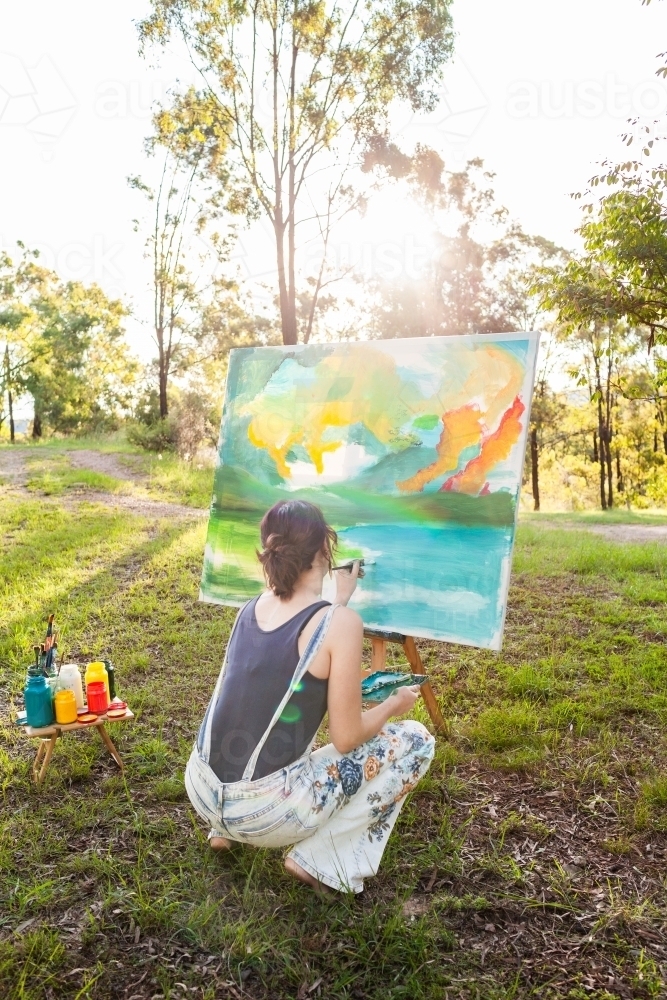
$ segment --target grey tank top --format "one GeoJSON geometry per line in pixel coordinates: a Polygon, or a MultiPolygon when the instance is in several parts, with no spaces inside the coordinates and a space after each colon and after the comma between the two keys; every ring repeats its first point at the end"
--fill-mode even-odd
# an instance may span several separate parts
{"type": "MultiPolygon", "coordinates": [[[[300,634],[316,612],[330,603],[319,601],[302,610],[282,625],[270,631],[260,630],[255,615],[256,598],[241,610],[227,652],[227,668],[213,712],[209,764],[221,782],[230,783],[241,780],[246,766],[271,721],[291,682],[300,658],[298,644],[300,634]]],[[[287,703],[260,752],[252,779],[257,780],[293,763],[303,754],[314,737],[326,713],[328,681],[317,678],[307,671],[287,703]]]]}

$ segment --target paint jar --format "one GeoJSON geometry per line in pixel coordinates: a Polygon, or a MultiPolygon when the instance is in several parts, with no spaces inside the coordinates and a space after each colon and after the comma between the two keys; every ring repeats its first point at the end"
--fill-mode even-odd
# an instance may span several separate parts
{"type": "Polygon", "coordinates": [[[107,691],[103,681],[90,681],[87,685],[87,701],[89,713],[104,714],[107,710],[109,703],[107,691]]]}
{"type": "Polygon", "coordinates": [[[89,682],[103,681],[105,686],[108,701],[111,700],[109,685],[108,676],[104,663],[101,661],[95,661],[88,664],[85,673],[85,682],[87,690],[89,682]]]}
{"type": "Polygon", "coordinates": [[[113,664],[110,660],[105,660],[103,662],[107,671],[108,679],[108,691],[110,702],[116,697],[115,674],[115,670],[113,664]]]}
{"type": "Polygon", "coordinates": [[[61,724],[69,724],[77,721],[77,710],[75,694],[72,690],[66,689],[62,689],[55,692],[54,702],[56,721],[61,724]]]}
{"type": "Polygon", "coordinates": [[[54,721],[53,704],[51,689],[46,678],[42,675],[29,677],[24,692],[24,701],[26,709],[27,724],[35,728],[39,728],[51,725],[54,721]]]}
{"type": "Polygon", "coordinates": [[[77,664],[72,663],[62,665],[58,676],[57,691],[64,690],[69,690],[73,692],[76,700],[77,709],[82,709],[84,705],[84,698],[82,681],[80,672],[77,664]]]}

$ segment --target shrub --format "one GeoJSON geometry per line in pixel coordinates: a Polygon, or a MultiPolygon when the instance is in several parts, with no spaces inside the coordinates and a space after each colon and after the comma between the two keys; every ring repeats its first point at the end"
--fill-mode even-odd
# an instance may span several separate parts
{"type": "Polygon", "coordinates": [[[157,452],[167,452],[176,450],[177,442],[177,421],[172,415],[149,424],[137,423],[129,425],[127,432],[127,437],[130,442],[148,451],[157,452]]]}

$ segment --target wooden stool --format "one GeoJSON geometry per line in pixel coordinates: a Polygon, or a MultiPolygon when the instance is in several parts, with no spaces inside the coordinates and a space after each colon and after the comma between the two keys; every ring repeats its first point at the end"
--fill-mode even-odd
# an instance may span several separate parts
{"type": "MultiPolygon", "coordinates": [[[[376,629],[364,628],[364,636],[371,639],[372,646],[371,657],[371,672],[382,671],[386,669],[386,647],[389,642],[400,644],[403,648],[411,668],[412,673],[424,675],[426,673],[413,637],[394,632],[376,629]]],[[[429,680],[420,686],[420,692],[423,697],[431,719],[436,730],[443,733],[447,732],[447,726],[438,705],[429,680]]]]}
{"type": "Polygon", "coordinates": [[[109,753],[122,771],[124,766],[120,756],[105,728],[104,722],[125,722],[134,718],[133,713],[127,708],[125,715],[117,719],[109,720],[105,716],[101,716],[94,722],[88,724],[76,722],[68,724],[55,723],[46,727],[35,728],[30,726],[23,727],[25,735],[30,738],[38,738],[40,742],[32,768],[33,779],[38,786],[42,783],[53,753],[57,740],[66,732],[88,729],[97,729],[109,753]]]}

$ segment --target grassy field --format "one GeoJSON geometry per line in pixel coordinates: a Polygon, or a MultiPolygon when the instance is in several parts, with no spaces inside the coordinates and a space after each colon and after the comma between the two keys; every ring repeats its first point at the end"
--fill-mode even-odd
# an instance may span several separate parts
{"type": "MultiPolygon", "coordinates": [[[[419,644],[450,727],[431,771],[402,813],[379,875],[360,897],[322,901],[283,874],[280,852],[241,848],[222,858],[208,852],[204,831],[183,793],[182,771],[221,661],[233,611],[196,603],[206,525],[203,519],[142,514],[108,506],[114,490],[147,491],[188,504],[205,486],[174,459],[162,488],[118,479],[119,484],[63,482],[75,467],[55,449],[31,452],[60,484],[52,490],[32,468],[29,488],[0,494],[0,673],[2,742],[0,752],[0,991],[13,1000],[69,997],[135,1000],[321,998],[325,1000],[572,998],[646,998],[666,996],[667,965],[667,545],[615,543],[587,532],[545,527],[532,516],[519,529],[504,649],[501,655],[425,642],[419,644]],[[120,689],[136,713],[136,722],[110,728],[128,767],[121,777],[94,732],[62,740],[41,790],[30,784],[33,747],[12,723],[31,650],[50,610],[57,613],[67,657],[83,661],[105,654],[115,661],[120,689]]],[[[150,477],[153,459],[139,469],[150,477]]]]}

